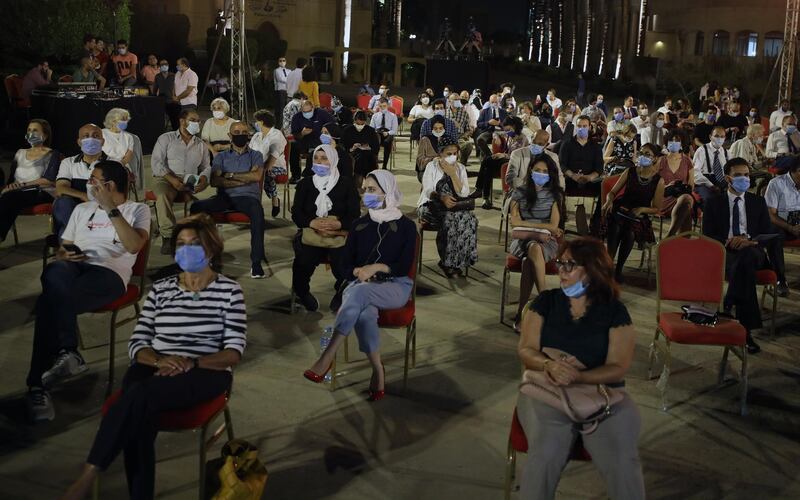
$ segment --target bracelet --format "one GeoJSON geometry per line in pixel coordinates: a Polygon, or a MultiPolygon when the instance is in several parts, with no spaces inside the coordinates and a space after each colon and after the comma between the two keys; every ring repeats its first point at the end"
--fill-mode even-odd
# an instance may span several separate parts
{"type": "Polygon", "coordinates": [[[549,362],[551,362],[551,359],[546,359],[543,364],[542,367],[542,371],[546,371],[546,367],[549,362]]]}

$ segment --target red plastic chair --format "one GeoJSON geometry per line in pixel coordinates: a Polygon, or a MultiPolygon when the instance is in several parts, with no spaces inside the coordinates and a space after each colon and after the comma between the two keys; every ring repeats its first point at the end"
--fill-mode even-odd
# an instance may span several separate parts
{"type": "MultiPolygon", "coordinates": [[[[43,203],[22,209],[19,215],[22,216],[45,216],[52,217],[52,203],[43,203]]],[[[12,230],[15,247],[19,244],[18,234],[16,225],[16,221],[12,226],[12,230]]]]}
{"type": "Polygon", "coordinates": [[[22,87],[23,79],[17,74],[12,74],[5,77],[4,81],[5,89],[9,99],[10,104],[13,109],[28,111],[30,109],[31,105],[30,99],[23,96],[22,93],[22,87]]]}
{"type": "MultiPolygon", "coordinates": [[[[250,220],[247,214],[231,210],[232,211],[219,212],[211,213],[210,215],[216,224],[250,224],[250,220]]],[[[266,172],[263,170],[259,184],[259,195],[264,192],[264,183],[266,172]]]]}
{"type": "Polygon", "coordinates": [[[395,115],[397,115],[399,123],[403,124],[404,112],[403,113],[404,105],[404,99],[398,95],[393,95],[395,96],[390,96],[389,101],[390,108],[395,115]]]}
{"type": "Polygon", "coordinates": [[[727,364],[728,353],[732,352],[741,359],[741,414],[746,415],[747,380],[747,352],[745,348],[746,330],[741,324],[734,320],[723,318],[713,327],[699,325],[683,320],[681,312],[661,312],[661,301],[678,301],[682,303],[702,303],[719,308],[723,295],[725,260],[725,249],[718,241],[693,232],[687,232],[663,240],[656,247],[657,306],[656,313],[657,328],[649,352],[648,378],[652,378],[656,349],[664,356],[664,363],[658,386],[661,391],[663,410],[668,409],[666,396],[671,368],[671,343],[724,346],[718,379],[719,384],[723,382],[727,364]],[[664,336],[664,346],[659,341],[659,336],[664,336]]]}
{"type": "Polygon", "coordinates": [[[364,94],[362,95],[358,95],[357,98],[357,105],[360,110],[364,110],[365,111],[369,110],[369,103],[371,99],[372,96],[364,94]]]}
{"type": "Polygon", "coordinates": [[[278,185],[283,185],[283,205],[282,209],[284,220],[286,217],[287,211],[287,207],[289,204],[289,194],[290,188],[288,170],[290,162],[289,160],[290,152],[290,147],[288,139],[284,151],[285,163],[287,167],[287,173],[279,175],[275,177],[275,183],[278,185]]]}
{"type": "Polygon", "coordinates": [[[327,92],[323,92],[319,94],[320,107],[327,109],[332,109],[332,101],[333,95],[327,92]]]}
{"type": "MultiPolygon", "coordinates": [[[[228,440],[234,440],[234,435],[231,416],[228,406],[229,394],[224,393],[212,399],[190,408],[165,412],[159,415],[158,430],[166,432],[194,431],[199,430],[198,438],[199,450],[199,474],[198,493],[201,500],[206,499],[205,490],[207,453],[223,432],[227,432],[228,440]],[[224,423],[208,437],[209,427],[221,413],[224,417],[224,423]]],[[[122,395],[123,391],[119,390],[108,396],[102,407],[102,414],[104,417],[122,395]]],[[[95,482],[95,498],[99,493],[99,481],[95,482]]]]}
{"type": "MultiPolygon", "coordinates": [[[[508,301],[508,292],[510,277],[510,273],[521,273],[524,260],[507,253],[506,257],[501,286],[500,322],[505,325],[505,308],[508,301]]],[[[546,263],[545,270],[545,274],[551,276],[559,274],[554,259],[546,263]]]]}
{"type": "Polygon", "coordinates": [[[501,167],[500,172],[501,187],[503,192],[503,198],[501,208],[501,219],[498,231],[498,244],[501,242],[504,230],[506,235],[504,250],[508,249],[509,212],[510,208],[508,201],[511,194],[512,188],[506,181],[506,178],[509,166],[509,162],[505,162],[501,167]]]}
{"type": "MultiPolygon", "coordinates": [[[[516,463],[517,453],[528,453],[528,441],[523,428],[519,421],[516,408],[515,407],[512,419],[508,441],[508,445],[506,459],[506,468],[504,492],[504,499],[509,500],[513,483],[516,476],[516,463]]],[[[581,437],[579,436],[576,440],[570,453],[570,460],[589,462],[592,460],[591,456],[585,448],[581,437]]]]}

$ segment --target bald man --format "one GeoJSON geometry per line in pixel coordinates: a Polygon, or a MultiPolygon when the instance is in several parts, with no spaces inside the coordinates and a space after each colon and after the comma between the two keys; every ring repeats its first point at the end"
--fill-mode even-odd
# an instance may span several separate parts
{"type": "MultiPolygon", "coordinates": [[[[559,166],[559,157],[554,153],[546,149],[550,139],[549,133],[544,130],[539,130],[534,134],[532,142],[530,146],[521,148],[513,151],[509,159],[509,166],[506,175],[506,183],[514,189],[522,187],[526,185],[528,175],[532,156],[538,156],[542,154],[546,154],[559,166]]],[[[558,172],[560,186],[564,190],[565,182],[563,173],[559,167],[558,172]]]]}
{"type": "Polygon", "coordinates": [[[204,212],[210,214],[231,211],[243,212],[250,219],[251,241],[251,278],[260,279],[266,277],[261,264],[265,260],[264,241],[264,214],[261,202],[262,185],[261,181],[264,174],[264,160],[261,152],[249,149],[250,135],[249,126],[243,122],[235,122],[230,125],[229,134],[231,142],[231,149],[219,153],[215,156],[212,164],[211,185],[217,188],[217,195],[209,199],[194,203],[191,208],[191,214],[204,212]]]}
{"type": "Polygon", "coordinates": [[[106,155],[102,152],[104,141],[101,128],[96,125],[90,123],[81,127],[78,132],[77,142],[82,152],[73,157],[66,158],[61,162],[56,179],[56,198],[53,205],[53,223],[54,231],[60,239],[74,209],[79,203],[89,201],[86,185],[94,167],[98,162],[106,159],[106,155]]]}

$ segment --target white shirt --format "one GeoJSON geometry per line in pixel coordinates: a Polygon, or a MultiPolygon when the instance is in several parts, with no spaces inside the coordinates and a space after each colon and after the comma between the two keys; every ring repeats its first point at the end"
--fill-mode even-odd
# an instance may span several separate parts
{"type": "Polygon", "coordinates": [[[423,118],[428,119],[432,118],[434,115],[434,111],[432,106],[429,106],[426,108],[419,104],[415,104],[409,112],[409,117],[413,119],[423,118]]]}
{"type": "Polygon", "coordinates": [[[731,158],[735,158],[737,157],[745,159],[751,167],[759,166],[759,160],[756,147],[755,145],[749,137],[745,137],[734,142],[729,149],[728,153],[731,158]]]}
{"type": "Polygon", "coordinates": [[[109,160],[112,160],[120,162],[128,151],[133,151],[134,147],[134,140],[132,135],[126,131],[114,132],[104,128],[102,132],[104,139],[104,144],[102,150],[107,156],[109,160]]]}
{"type": "Polygon", "coordinates": [[[784,112],[780,107],[778,109],[772,112],[769,119],[769,132],[773,132],[777,130],[781,129],[783,122],[783,118],[786,116],[793,115],[793,112],[791,110],[784,112]]]}
{"type": "Polygon", "coordinates": [[[249,146],[252,150],[259,151],[264,159],[265,166],[269,159],[269,156],[273,156],[276,160],[273,166],[278,167],[286,168],[286,163],[284,153],[287,141],[282,132],[277,127],[272,127],[265,136],[262,131],[254,134],[250,141],[249,146]]]}
{"type": "Polygon", "coordinates": [[[649,119],[646,115],[645,117],[637,116],[631,119],[631,123],[636,127],[637,133],[641,133],[641,130],[645,127],[649,126],[649,119]]]}
{"type": "Polygon", "coordinates": [[[556,97],[552,100],[551,100],[549,96],[545,99],[554,111],[560,109],[562,106],[562,100],[556,97]]]}
{"type": "Polygon", "coordinates": [[[396,136],[398,125],[397,116],[392,112],[387,109],[385,112],[381,111],[374,114],[371,119],[370,124],[376,131],[381,128],[382,124],[388,131],[389,135],[396,136]],[[383,118],[385,115],[385,123],[383,118]]]}
{"type": "Polygon", "coordinates": [[[700,185],[713,186],[713,183],[705,176],[708,175],[714,178],[713,164],[715,151],[719,151],[719,158],[720,164],[723,168],[728,159],[728,155],[725,149],[721,147],[717,150],[710,144],[706,144],[702,147],[697,149],[693,157],[695,185],[700,185]],[[708,154],[708,159],[712,163],[707,163],[706,158],[706,151],[708,154]]]}
{"type": "Polygon", "coordinates": [[[290,71],[287,77],[286,83],[286,87],[287,93],[289,97],[293,96],[294,94],[298,92],[299,86],[302,79],[302,68],[296,68],[290,71]]]}
{"type": "MultiPolygon", "coordinates": [[[[97,202],[89,201],[77,205],[71,215],[62,238],[67,241],[71,241],[82,250],[88,258],[87,263],[110,269],[119,275],[126,287],[128,284],[137,255],[129,253],[120,241],[112,222],[105,211],[101,208],[97,202]]],[[[124,219],[135,229],[142,229],[149,233],[150,227],[150,210],[146,204],[131,201],[127,201],[118,207],[124,219]]]]}
{"type": "Polygon", "coordinates": [[[174,95],[177,96],[181,94],[189,87],[193,87],[193,89],[189,95],[179,101],[182,106],[189,105],[197,105],[197,97],[198,75],[190,68],[185,69],[187,70],[176,72],[174,79],[174,95]]]}
{"type": "Polygon", "coordinates": [[[477,127],[477,122],[479,117],[480,111],[475,104],[471,103],[465,106],[468,113],[469,118],[469,122],[471,130],[475,130],[477,127]]]}
{"type": "Polygon", "coordinates": [[[273,80],[274,78],[274,89],[277,91],[287,91],[287,81],[290,71],[285,68],[278,67],[274,71],[273,80]]]}
{"type": "MultiPolygon", "coordinates": [[[[787,154],[789,153],[789,136],[784,130],[779,128],[779,130],[771,133],[768,138],[765,150],[765,154],[767,158],[776,158],[780,155],[787,154]]],[[[795,154],[800,154],[800,130],[791,135],[792,142],[795,146],[795,154]]]]}
{"type": "MultiPolygon", "coordinates": [[[[418,208],[429,202],[431,193],[435,192],[436,186],[440,179],[445,175],[443,171],[439,166],[438,162],[440,157],[429,162],[425,168],[422,180],[422,189],[417,206],[418,208]]],[[[457,194],[461,197],[467,197],[470,193],[466,168],[461,164],[457,162],[457,176],[462,186],[461,191],[457,194]]]]}
{"type": "MultiPolygon", "coordinates": [[[[665,139],[667,132],[663,127],[660,129],[661,133],[659,135],[657,127],[646,126],[640,130],[640,134],[641,144],[643,145],[651,143],[662,148],[665,144],[665,139]],[[653,128],[655,128],[655,136],[659,136],[656,138],[653,133],[653,128]]],[[[724,167],[724,161],[723,164],[724,167]]]]}
{"type": "Polygon", "coordinates": [[[158,138],[151,155],[151,169],[154,177],[163,177],[169,172],[183,179],[188,174],[205,176],[207,180],[211,179],[211,169],[208,151],[202,140],[198,136],[193,136],[187,145],[177,130],[164,133],[158,138]]]}
{"type": "Polygon", "coordinates": [[[88,180],[95,165],[104,159],[102,155],[96,160],[89,164],[86,163],[83,158],[84,155],[81,153],[76,156],[65,158],[60,164],[56,180],[60,180],[62,179],[70,181],[74,179],[81,180],[88,180]]]}
{"type": "Polygon", "coordinates": [[[770,208],[777,210],[777,216],[787,221],[789,211],[790,212],[800,211],[800,189],[796,185],[790,174],[786,173],[775,177],[771,179],[764,194],[766,205],[770,208]]]}
{"type": "Polygon", "coordinates": [[[737,198],[740,200],[738,204],[739,216],[739,231],[740,235],[747,235],[747,222],[745,206],[745,199],[744,194],[738,195],[732,194],[730,190],[726,190],[729,203],[729,212],[730,216],[729,223],[729,229],[728,238],[733,238],[733,225],[734,203],[737,198]]]}
{"type": "Polygon", "coordinates": [[[223,141],[230,141],[229,135],[230,128],[233,123],[238,121],[228,116],[221,125],[217,124],[213,118],[210,118],[205,121],[201,130],[200,138],[204,141],[212,142],[223,141]]]}

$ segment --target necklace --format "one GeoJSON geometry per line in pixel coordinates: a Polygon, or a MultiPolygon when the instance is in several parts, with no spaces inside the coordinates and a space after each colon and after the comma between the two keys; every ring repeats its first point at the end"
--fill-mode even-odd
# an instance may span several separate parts
{"type": "Polygon", "coordinates": [[[206,287],[207,287],[210,282],[205,284],[204,286],[200,287],[200,290],[192,290],[188,285],[184,277],[182,275],[180,281],[182,288],[186,291],[191,293],[192,301],[199,301],[200,297],[200,291],[206,287]]]}

